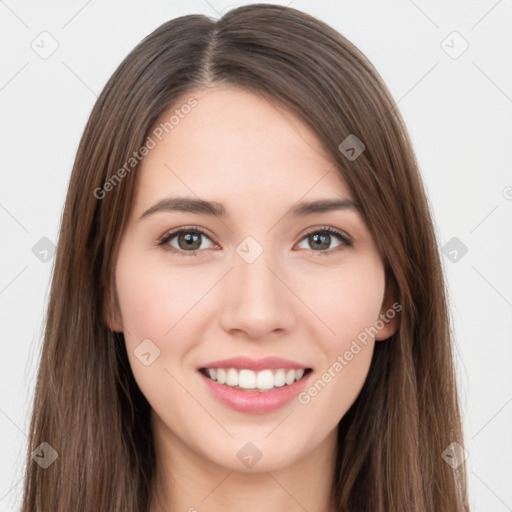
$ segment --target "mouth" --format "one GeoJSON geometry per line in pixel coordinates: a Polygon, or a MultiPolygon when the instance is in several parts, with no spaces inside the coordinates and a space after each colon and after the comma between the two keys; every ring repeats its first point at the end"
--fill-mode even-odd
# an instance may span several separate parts
{"type": "Polygon", "coordinates": [[[256,371],[249,369],[245,369],[216,367],[208,368],[204,367],[199,369],[200,373],[207,378],[222,385],[235,389],[251,392],[258,392],[260,393],[276,391],[280,388],[286,388],[303,379],[312,372],[312,368],[267,368],[256,371]]]}

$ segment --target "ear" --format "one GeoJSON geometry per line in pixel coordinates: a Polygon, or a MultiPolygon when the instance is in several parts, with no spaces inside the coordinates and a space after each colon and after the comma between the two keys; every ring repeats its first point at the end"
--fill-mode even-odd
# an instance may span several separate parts
{"type": "Polygon", "coordinates": [[[118,332],[123,332],[123,325],[119,306],[116,292],[114,291],[109,292],[109,297],[107,298],[106,317],[106,322],[108,327],[111,331],[118,332]]]}
{"type": "Polygon", "coordinates": [[[394,291],[394,287],[390,285],[389,280],[385,280],[387,281],[384,298],[378,319],[377,319],[375,324],[379,331],[375,337],[376,342],[386,340],[393,335],[397,331],[400,317],[399,313],[402,309],[402,305],[396,300],[396,295],[394,291]]]}

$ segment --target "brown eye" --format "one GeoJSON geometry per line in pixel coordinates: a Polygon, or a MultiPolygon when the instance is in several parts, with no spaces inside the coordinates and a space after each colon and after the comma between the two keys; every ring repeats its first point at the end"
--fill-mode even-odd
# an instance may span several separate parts
{"type": "Polygon", "coordinates": [[[204,249],[212,248],[207,244],[212,241],[201,230],[195,229],[182,229],[168,234],[158,243],[166,249],[182,254],[186,253],[190,253],[185,255],[197,255],[197,251],[204,249]]]}
{"type": "Polygon", "coordinates": [[[193,233],[182,233],[177,235],[177,242],[178,248],[185,250],[198,250],[201,246],[201,239],[202,235],[193,233]]]}
{"type": "Polygon", "coordinates": [[[317,249],[329,249],[331,242],[331,235],[326,233],[315,233],[307,237],[309,243],[312,248],[317,249]]]}
{"type": "Polygon", "coordinates": [[[316,252],[331,252],[330,249],[335,249],[340,246],[350,246],[351,242],[348,237],[337,231],[332,228],[327,228],[315,231],[309,233],[304,237],[298,247],[310,249],[316,252]],[[306,243],[307,246],[300,245],[306,243]],[[335,245],[331,245],[334,241],[335,245]]]}

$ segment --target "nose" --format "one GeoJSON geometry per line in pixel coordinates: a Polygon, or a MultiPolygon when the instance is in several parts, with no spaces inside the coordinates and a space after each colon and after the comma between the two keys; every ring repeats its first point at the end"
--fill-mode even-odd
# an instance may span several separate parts
{"type": "Polygon", "coordinates": [[[223,284],[223,288],[220,320],[222,328],[227,332],[252,339],[263,339],[275,336],[292,330],[297,318],[295,309],[298,302],[286,281],[290,280],[275,262],[269,261],[264,251],[254,262],[250,263],[237,256],[234,260],[234,268],[228,275],[223,284]]]}

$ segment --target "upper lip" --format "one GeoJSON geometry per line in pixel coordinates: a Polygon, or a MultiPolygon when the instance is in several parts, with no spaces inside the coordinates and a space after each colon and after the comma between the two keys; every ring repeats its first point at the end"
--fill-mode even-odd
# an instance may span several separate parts
{"type": "Polygon", "coordinates": [[[274,357],[272,356],[258,359],[254,359],[246,356],[239,356],[241,357],[236,357],[209,362],[199,367],[198,369],[209,368],[224,368],[247,369],[255,370],[274,369],[308,369],[309,367],[298,362],[279,357],[274,357]]]}

